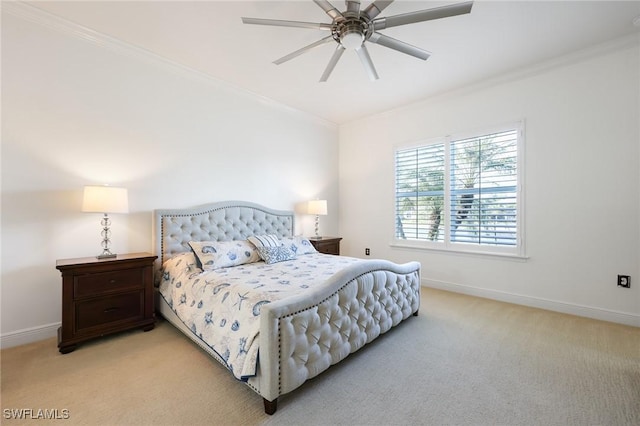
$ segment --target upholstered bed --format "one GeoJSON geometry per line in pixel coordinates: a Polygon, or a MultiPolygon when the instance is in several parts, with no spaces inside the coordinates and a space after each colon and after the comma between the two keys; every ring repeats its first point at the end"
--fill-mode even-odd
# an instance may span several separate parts
{"type": "Polygon", "coordinates": [[[294,212],[272,209],[250,202],[228,201],[214,203],[188,209],[164,209],[154,211],[154,245],[158,259],[156,264],[157,312],[263,397],[265,412],[272,415],[276,410],[278,397],[292,391],[411,316],[417,315],[420,302],[420,263],[412,262],[400,265],[384,260],[365,260],[317,253],[304,238],[294,236],[294,212]],[[259,243],[268,236],[278,242],[278,256],[262,256],[276,249],[262,249],[259,243]],[[239,350],[232,347],[234,339],[241,343],[239,350]],[[210,307],[216,301],[225,305],[210,307]],[[254,246],[260,255],[256,260],[254,246]]]}

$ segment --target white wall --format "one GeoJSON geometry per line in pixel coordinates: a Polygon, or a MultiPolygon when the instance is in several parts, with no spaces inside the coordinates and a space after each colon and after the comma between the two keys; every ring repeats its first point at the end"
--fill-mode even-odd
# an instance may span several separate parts
{"type": "Polygon", "coordinates": [[[344,254],[364,257],[364,247],[371,247],[371,256],[401,261],[417,260],[422,263],[422,278],[425,285],[640,326],[640,71],[638,38],[620,40],[499,79],[345,125],[340,127],[340,225],[344,254]],[[524,118],[526,125],[526,262],[500,258],[395,248],[390,246],[394,228],[394,182],[393,145],[511,122],[524,118]],[[617,274],[631,274],[631,289],[616,286],[617,274]]]}
{"type": "MultiPolygon", "coordinates": [[[[372,257],[422,261],[424,284],[495,298],[640,325],[640,96],[638,44],[625,43],[566,60],[557,66],[487,84],[342,126],[338,137],[337,127],[269,102],[111,40],[94,39],[43,16],[16,16],[2,9],[2,116],[1,315],[0,334],[3,347],[54,335],[61,316],[61,282],[55,259],[90,256],[100,251],[99,217],[80,212],[82,187],[87,184],[123,185],[129,189],[131,214],[113,216],[113,247],[116,252],[151,251],[151,211],[156,208],[186,207],[214,200],[242,199],[290,210],[298,203],[317,196],[329,199],[329,215],[321,218],[322,233],[337,234],[339,218],[343,254],[363,256],[365,247],[372,248],[372,257]],[[393,227],[393,145],[520,119],[526,119],[526,224],[528,260],[521,262],[482,257],[390,248],[393,227]],[[616,288],[614,279],[618,273],[632,275],[632,289],[616,288]]],[[[313,233],[312,218],[298,215],[298,233],[313,233]]]]}
{"type": "MultiPolygon", "coordinates": [[[[1,330],[3,347],[54,335],[61,318],[61,276],[55,268],[56,259],[92,256],[100,252],[100,215],[80,212],[83,185],[105,183],[124,186],[129,190],[130,214],[112,216],[112,240],[114,252],[152,251],[152,209],[188,207],[212,201],[232,199],[252,201],[279,209],[293,210],[297,204],[316,197],[329,199],[329,215],[321,218],[322,230],[335,234],[338,228],[337,127],[259,98],[108,39],[84,37],[82,30],[44,15],[19,16],[2,10],[2,211],[1,330]]],[[[312,235],[313,218],[299,214],[296,232],[312,235]]]]}

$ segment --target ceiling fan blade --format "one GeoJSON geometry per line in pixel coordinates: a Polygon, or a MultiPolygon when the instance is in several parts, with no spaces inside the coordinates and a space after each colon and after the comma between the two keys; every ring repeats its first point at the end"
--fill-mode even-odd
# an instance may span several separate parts
{"type": "Polygon", "coordinates": [[[360,14],[360,1],[358,0],[346,0],[347,12],[352,13],[355,17],[359,18],[360,14]]]}
{"type": "Polygon", "coordinates": [[[341,12],[332,5],[326,0],[313,0],[316,4],[322,8],[333,20],[336,20],[337,18],[344,19],[344,17],[341,12]]]}
{"type": "Polygon", "coordinates": [[[367,41],[369,41],[395,50],[415,57],[424,60],[429,59],[430,53],[422,49],[417,47],[393,38],[379,33],[374,32],[367,41]]]}
{"type": "Polygon", "coordinates": [[[331,30],[331,24],[321,23],[304,22],[300,21],[278,20],[270,19],[254,18],[242,17],[242,22],[245,24],[268,25],[271,26],[294,27],[315,29],[326,30],[331,30]]]}
{"type": "Polygon", "coordinates": [[[338,44],[337,47],[320,79],[320,82],[326,82],[337,63],[340,58],[345,50],[345,49],[342,45],[338,44]]]}
{"type": "Polygon", "coordinates": [[[375,81],[379,78],[372,61],[366,48],[364,43],[360,48],[356,49],[357,54],[369,77],[371,81],[375,81]]]}
{"type": "Polygon", "coordinates": [[[377,0],[370,4],[362,13],[367,16],[371,21],[377,16],[388,6],[394,1],[392,0],[377,0]]]}
{"type": "Polygon", "coordinates": [[[281,64],[294,58],[314,48],[329,42],[334,41],[333,37],[330,35],[302,48],[272,62],[277,65],[281,64]]]}
{"type": "Polygon", "coordinates": [[[473,1],[466,2],[429,9],[387,17],[376,19],[373,23],[375,31],[396,26],[444,18],[469,13],[471,12],[473,1]]]}

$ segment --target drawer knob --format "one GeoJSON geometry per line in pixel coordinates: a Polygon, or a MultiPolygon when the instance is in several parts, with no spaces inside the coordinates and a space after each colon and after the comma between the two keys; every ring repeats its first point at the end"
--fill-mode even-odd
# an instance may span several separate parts
{"type": "Polygon", "coordinates": [[[115,284],[117,281],[118,280],[112,279],[110,280],[110,284],[115,284]]]}

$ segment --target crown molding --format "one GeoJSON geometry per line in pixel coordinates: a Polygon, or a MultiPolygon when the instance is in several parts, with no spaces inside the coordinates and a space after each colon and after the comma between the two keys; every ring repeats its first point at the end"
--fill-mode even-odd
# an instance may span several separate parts
{"type": "Polygon", "coordinates": [[[350,123],[380,118],[399,113],[424,105],[465,95],[489,88],[543,74],[551,70],[556,69],[589,60],[595,57],[601,56],[628,49],[640,49],[640,32],[630,34],[546,60],[541,62],[515,69],[462,86],[431,95],[425,98],[388,110],[354,120],[350,123]]]}
{"type": "Polygon", "coordinates": [[[12,0],[8,1],[3,0],[0,7],[2,11],[24,20],[68,36],[85,41],[99,47],[129,58],[142,61],[187,78],[213,86],[218,89],[228,91],[236,95],[251,99],[260,103],[330,128],[337,128],[337,124],[317,116],[295,108],[235,85],[229,82],[192,68],[143,48],[68,20],[32,5],[21,1],[12,0]]]}

